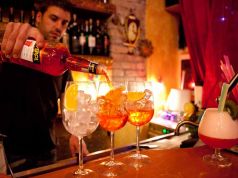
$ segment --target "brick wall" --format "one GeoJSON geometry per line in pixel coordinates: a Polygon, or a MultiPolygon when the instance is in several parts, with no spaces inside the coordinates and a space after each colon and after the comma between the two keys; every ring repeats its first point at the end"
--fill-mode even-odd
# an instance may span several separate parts
{"type": "MultiPolygon", "coordinates": [[[[109,33],[111,37],[111,55],[113,59],[112,68],[112,81],[121,81],[125,79],[129,80],[138,81],[142,81],[146,80],[146,58],[139,56],[137,49],[133,55],[128,54],[128,46],[123,45],[124,39],[123,33],[121,33],[123,27],[114,24],[110,19],[108,27],[109,27],[109,33]]],[[[129,15],[130,9],[132,8],[135,15],[140,21],[140,26],[141,30],[140,35],[140,39],[144,38],[145,34],[145,12],[146,0],[111,0],[111,3],[116,6],[116,12],[121,19],[125,19],[126,16],[129,15]]]]}

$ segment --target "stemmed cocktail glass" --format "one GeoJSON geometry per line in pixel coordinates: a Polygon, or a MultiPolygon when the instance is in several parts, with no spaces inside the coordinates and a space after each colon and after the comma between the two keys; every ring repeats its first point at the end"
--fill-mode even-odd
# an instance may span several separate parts
{"type": "Polygon", "coordinates": [[[100,126],[105,130],[110,132],[111,142],[111,149],[110,160],[101,163],[101,166],[103,166],[102,174],[105,176],[109,177],[113,177],[121,174],[124,170],[124,164],[121,162],[115,160],[114,157],[114,132],[119,129],[123,127],[126,123],[128,118],[128,115],[125,109],[126,94],[125,93],[125,83],[123,82],[114,82],[110,83],[106,82],[100,82],[98,88],[98,97],[97,101],[99,106],[97,116],[98,117],[100,126]]]}
{"type": "Polygon", "coordinates": [[[127,109],[129,115],[128,120],[128,122],[135,126],[136,126],[136,152],[128,157],[133,160],[132,161],[131,163],[133,166],[138,167],[138,161],[139,159],[141,164],[142,162],[142,164],[147,162],[149,158],[148,156],[140,153],[139,139],[140,131],[140,126],[144,125],[149,122],[152,118],[154,113],[154,106],[152,88],[152,83],[150,82],[130,82],[130,80],[127,84],[127,94],[126,111],[127,109]],[[136,163],[136,165],[133,165],[133,163],[136,163]]]}
{"type": "Polygon", "coordinates": [[[63,108],[63,124],[67,131],[73,135],[77,136],[79,141],[79,169],[73,174],[81,176],[88,176],[92,175],[93,171],[89,169],[85,169],[83,166],[83,152],[82,147],[83,137],[88,135],[92,133],[97,127],[99,122],[96,116],[97,108],[96,97],[97,99],[97,91],[95,83],[91,81],[78,82],[76,81],[71,81],[66,84],[63,108]]]}
{"type": "Polygon", "coordinates": [[[206,144],[211,147],[215,149],[215,153],[210,155],[206,155],[202,158],[208,163],[220,167],[228,167],[232,165],[232,164],[231,160],[221,155],[220,149],[224,149],[229,148],[237,144],[238,144],[238,120],[233,120],[227,111],[220,111],[216,108],[209,108],[207,109],[206,109],[202,117],[201,121],[199,125],[198,132],[200,139],[206,144]]]}

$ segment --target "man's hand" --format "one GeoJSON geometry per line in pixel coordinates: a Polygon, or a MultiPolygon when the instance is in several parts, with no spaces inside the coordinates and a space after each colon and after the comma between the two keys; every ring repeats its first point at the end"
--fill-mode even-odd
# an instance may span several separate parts
{"type": "Polygon", "coordinates": [[[35,39],[38,47],[41,48],[43,47],[44,43],[44,38],[43,36],[37,28],[33,27],[27,23],[15,23],[11,22],[7,24],[4,34],[1,46],[1,50],[5,55],[12,56],[15,58],[17,58],[19,57],[23,46],[27,38],[31,37],[35,39]]]}
{"type": "MultiPolygon", "coordinates": [[[[70,149],[72,156],[75,156],[75,153],[78,153],[79,149],[79,141],[77,137],[73,135],[72,134],[69,140],[70,149]]],[[[84,141],[83,142],[83,146],[82,144],[83,151],[83,155],[87,155],[89,152],[87,149],[87,147],[84,141]]]]}

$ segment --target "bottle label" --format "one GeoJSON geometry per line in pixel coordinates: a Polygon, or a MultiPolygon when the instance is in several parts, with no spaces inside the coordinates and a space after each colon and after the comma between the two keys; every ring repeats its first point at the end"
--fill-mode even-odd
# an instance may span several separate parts
{"type": "Polygon", "coordinates": [[[96,46],[96,38],[92,35],[91,35],[87,38],[89,38],[88,41],[88,46],[93,48],[94,47],[96,46]]]}
{"type": "Polygon", "coordinates": [[[35,63],[40,64],[40,50],[36,45],[36,41],[34,40],[27,39],[22,49],[22,51],[20,57],[20,58],[25,60],[31,62],[35,63]]]}
{"type": "Polygon", "coordinates": [[[85,45],[86,41],[86,37],[82,34],[81,33],[79,40],[80,45],[83,46],[85,45]]]}
{"type": "Polygon", "coordinates": [[[89,73],[96,74],[97,70],[96,72],[97,66],[99,64],[91,62],[89,65],[88,70],[89,73]]]}

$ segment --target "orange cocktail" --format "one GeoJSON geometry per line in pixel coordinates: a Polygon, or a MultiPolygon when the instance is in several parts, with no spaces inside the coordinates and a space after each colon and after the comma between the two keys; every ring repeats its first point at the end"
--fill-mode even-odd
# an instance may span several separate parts
{"type": "Polygon", "coordinates": [[[128,120],[129,123],[136,126],[136,153],[129,156],[129,158],[133,158],[132,159],[133,166],[138,167],[138,163],[134,164],[133,160],[145,160],[149,157],[140,153],[139,142],[140,126],[144,125],[149,122],[152,118],[154,114],[153,93],[152,95],[151,88],[151,83],[149,82],[128,82],[127,89],[127,96],[126,109],[129,115],[128,120]]]}
{"type": "Polygon", "coordinates": [[[143,109],[136,111],[132,110],[128,110],[129,114],[128,122],[132,124],[132,125],[139,126],[145,125],[147,123],[151,120],[154,114],[154,110],[152,109],[148,110],[144,110],[143,109]]]}
{"type": "Polygon", "coordinates": [[[99,115],[97,115],[100,121],[100,126],[104,129],[108,131],[113,131],[117,130],[121,128],[126,124],[128,117],[128,115],[127,114],[121,115],[123,114],[117,115],[97,114],[99,115]]]}
{"type": "Polygon", "coordinates": [[[128,114],[126,110],[125,109],[125,104],[127,96],[126,97],[125,90],[125,84],[123,83],[114,83],[116,82],[109,83],[105,82],[101,82],[99,85],[99,96],[97,100],[98,105],[98,109],[97,116],[98,117],[100,126],[104,129],[108,131],[110,131],[111,139],[111,153],[110,160],[105,162],[101,163],[106,169],[107,170],[101,172],[104,176],[113,177],[119,175],[120,173],[123,169],[123,163],[114,160],[114,131],[115,131],[123,127],[126,123],[128,119],[128,114]]]}
{"type": "Polygon", "coordinates": [[[101,127],[108,131],[113,131],[117,130],[121,128],[126,124],[128,117],[128,113],[124,110],[123,106],[125,102],[126,98],[126,95],[122,92],[126,89],[123,87],[118,87],[120,88],[112,89],[104,96],[100,96],[98,99],[99,106],[99,110],[97,114],[97,116],[99,119],[99,123],[101,127]]]}
{"type": "Polygon", "coordinates": [[[129,91],[127,94],[127,102],[126,107],[129,114],[128,122],[136,126],[141,126],[149,122],[152,118],[154,114],[153,100],[151,100],[152,93],[150,90],[146,89],[143,91],[137,92],[133,91],[129,91]]]}

